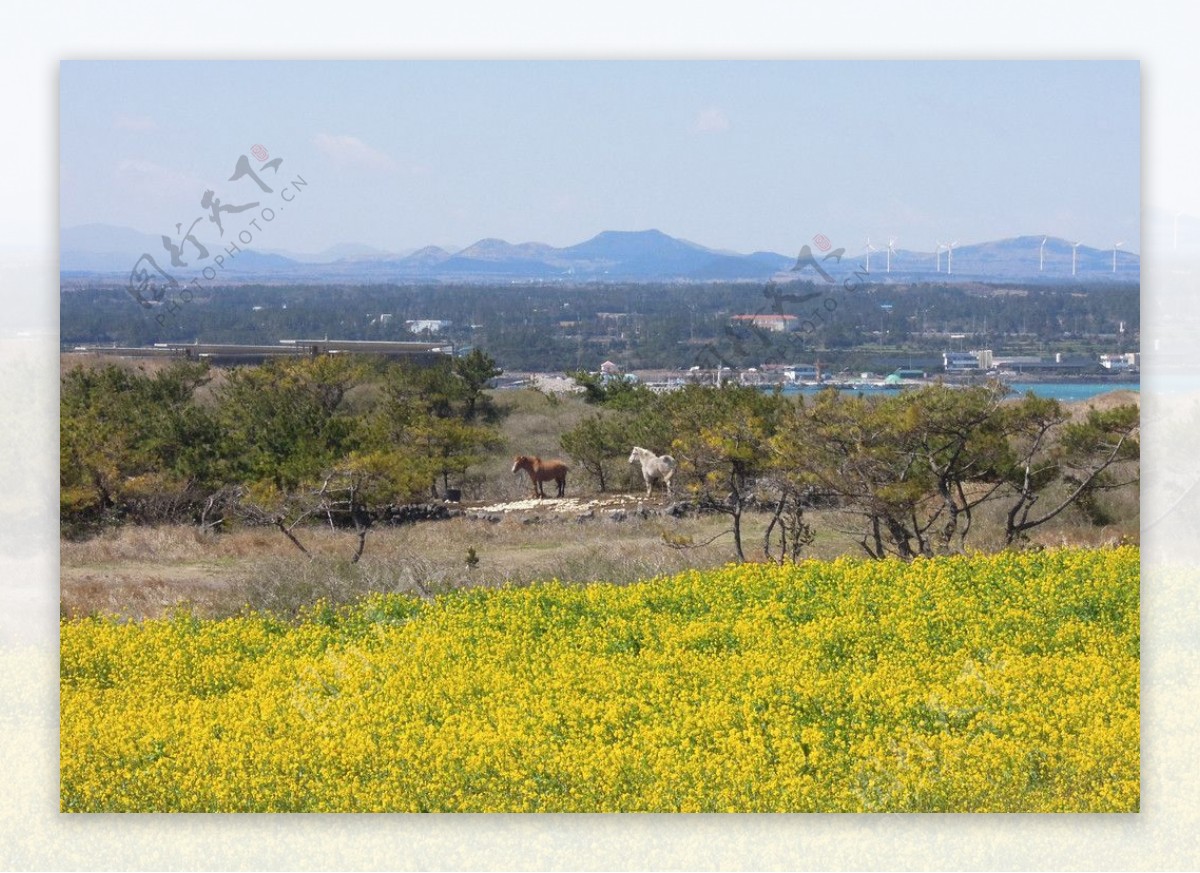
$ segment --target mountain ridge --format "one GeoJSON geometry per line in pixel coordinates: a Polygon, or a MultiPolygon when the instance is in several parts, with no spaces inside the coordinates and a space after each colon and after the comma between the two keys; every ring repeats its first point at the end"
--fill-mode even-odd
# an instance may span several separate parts
{"type": "MultiPolygon", "coordinates": [[[[605,230],[579,243],[561,248],[538,242],[512,243],[489,236],[455,252],[431,245],[403,254],[351,242],[331,246],[318,255],[294,255],[286,252],[245,249],[222,262],[221,273],[233,280],[420,281],[678,281],[685,282],[822,280],[818,266],[831,281],[858,280],[885,283],[976,281],[1134,281],[1140,278],[1140,255],[1122,248],[1098,249],[1047,235],[1026,235],[925,251],[879,248],[822,252],[809,246],[813,260],[804,265],[792,256],[766,250],[745,254],[710,248],[652,228],[634,231],[605,230]]],[[[149,253],[163,270],[186,280],[212,263],[187,246],[185,268],[173,268],[161,236],[109,225],[90,224],[61,229],[60,236],[60,273],[77,275],[129,273],[143,253],[149,253]]]]}

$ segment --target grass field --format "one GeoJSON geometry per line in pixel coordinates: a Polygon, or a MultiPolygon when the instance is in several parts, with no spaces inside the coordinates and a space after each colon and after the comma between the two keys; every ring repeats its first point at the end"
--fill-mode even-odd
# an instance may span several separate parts
{"type": "Polygon", "coordinates": [[[321,603],[291,622],[261,613],[207,621],[185,613],[139,623],[100,618],[64,620],[61,629],[61,808],[65,811],[1136,811],[1139,806],[1139,715],[1138,550],[1125,547],[900,561],[809,561],[783,567],[761,564],[682,573],[624,585],[553,583],[452,592],[430,600],[379,594],[339,610],[321,603]]]}
{"type": "MultiPolygon", "coordinates": [[[[529,483],[510,474],[512,453],[560,456],[558,436],[592,411],[579,400],[524,391],[499,394],[505,444],[463,483],[467,509],[493,505],[486,515],[372,528],[361,560],[353,564],[354,535],[315,524],[297,529],[311,560],[272,528],[235,527],[216,536],[187,526],[113,528],[87,540],[61,542],[61,802],[63,810],[352,811],[362,810],[581,811],[1135,811],[1139,804],[1138,685],[1138,549],[1138,522],[1136,486],[1104,495],[1104,523],[1071,510],[1033,533],[1034,552],[1001,551],[995,504],[983,508],[967,555],[906,563],[858,561],[853,520],[832,509],[806,513],[816,536],[799,565],[734,565],[728,517],[663,515],[666,498],[642,499],[632,470],[621,494],[597,494],[582,476],[569,480],[570,504],[520,505],[529,483]]],[[[748,512],[742,523],[747,556],[760,562],[767,512],[748,512]]]]}

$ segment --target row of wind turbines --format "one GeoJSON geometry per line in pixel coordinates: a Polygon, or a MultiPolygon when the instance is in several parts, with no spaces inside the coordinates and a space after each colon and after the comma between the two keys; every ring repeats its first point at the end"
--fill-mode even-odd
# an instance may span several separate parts
{"type": "MultiPolygon", "coordinates": [[[[936,242],[935,257],[935,272],[941,272],[941,253],[944,248],[947,254],[946,262],[947,266],[946,273],[952,274],[952,257],[954,248],[960,244],[957,240],[949,243],[936,242]]],[[[890,274],[892,256],[895,252],[895,245],[898,239],[893,237],[888,240],[886,251],[886,272],[890,274]]],[[[865,272],[870,274],[870,254],[879,250],[871,243],[869,235],[865,243],[866,264],[865,272]]],[[[1071,275],[1075,276],[1077,272],[1077,248],[1082,245],[1082,240],[1070,244],[1072,249],[1072,264],[1071,275]]],[[[1117,252],[1126,242],[1120,241],[1113,244],[1112,253],[1112,272],[1117,273],[1117,252]]],[[[1044,272],[1044,252],[1048,237],[1044,237],[1039,247],[1039,272],[1044,272]]]]}

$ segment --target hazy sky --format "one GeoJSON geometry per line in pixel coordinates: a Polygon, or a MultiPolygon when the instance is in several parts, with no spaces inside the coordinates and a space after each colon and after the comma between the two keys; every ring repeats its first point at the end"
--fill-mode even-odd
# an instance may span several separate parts
{"type": "Polygon", "coordinates": [[[1105,248],[1120,239],[1136,251],[1139,234],[1139,64],[1130,61],[812,62],[504,62],[143,62],[65,62],[61,69],[61,227],[100,222],[161,235],[208,213],[199,203],[206,188],[230,205],[255,199],[250,180],[228,181],[238,157],[260,143],[279,164],[278,179],[301,175],[309,185],[254,247],[312,253],[346,241],[399,251],[427,244],[463,247],[485,236],[569,246],[604,230],[656,229],[715,248],[790,252],[818,232],[851,249],[897,237],[898,247],[931,250],[936,241],[974,242],[1023,234],[1051,234],[1105,248]]]}

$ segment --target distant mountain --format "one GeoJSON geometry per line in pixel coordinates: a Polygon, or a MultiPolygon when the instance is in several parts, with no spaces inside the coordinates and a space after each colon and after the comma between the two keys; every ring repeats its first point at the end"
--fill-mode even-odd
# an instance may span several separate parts
{"type": "MultiPolygon", "coordinates": [[[[225,258],[224,267],[226,272],[255,275],[271,272],[303,269],[305,265],[291,258],[277,254],[260,252],[249,249],[244,249],[231,258],[225,258]]],[[[193,258],[189,260],[191,266],[202,266],[207,261],[199,261],[193,258]]]]}
{"type": "Polygon", "coordinates": [[[456,253],[437,264],[435,270],[439,275],[457,275],[466,277],[491,275],[507,277],[541,278],[552,275],[558,271],[554,263],[555,255],[559,250],[541,243],[527,243],[515,245],[499,239],[488,238],[479,241],[456,253]]]}
{"type": "Polygon", "coordinates": [[[450,253],[436,245],[422,248],[402,259],[399,263],[418,269],[435,267],[452,257],[450,253]]]}
{"type": "Polygon", "coordinates": [[[488,238],[479,241],[456,253],[455,257],[473,261],[493,262],[510,261],[537,261],[551,259],[558,250],[550,246],[539,243],[527,243],[515,245],[499,239],[488,238]]]}
{"type": "MultiPolygon", "coordinates": [[[[1079,245],[1072,260],[1072,243],[1061,237],[1021,236],[1007,239],[966,245],[951,243],[927,252],[897,250],[892,253],[890,274],[887,268],[887,249],[874,250],[870,255],[870,276],[872,281],[893,282],[934,281],[985,281],[1060,282],[1085,279],[1091,282],[1102,280],[1137,281],[1140,275],[1140,255],[1118,248],[1114,272],[1112,251],[1079,245]]],[[[848,253],[837,267],[825,266],[828,272],[840,275],[865,274],[868,260],[865,250],[848,253]]]]}
{"type": "Polygon", "coordinates": [[[140,232],[129,228],[93,223],[63,229],[60,234],[60,250],[92,253],[115,252],[127,253],[150,245],[161,246],[160,236],[140,232]]]}
{"type": "Polygon", "coordinates": [[[161,237],[144,233],[128,228],[99,224],[88,224],[63,229],[60,234],[60,270],[64,272],[128,272],[143,251],[163,252],[161,237]]]}
{"type": "Polygon", "coordinates": [[[640,231],[604,231],[584,242],[562,249],[564,256],[574,259],[589,260],[605,260],[613,262],[640,260],[655,257],[684,257],[697,254],[710,254],[714,252],[695,244],[672,237],[656,229],[640,231]]]}
{"type": "Polygon", "coordinates": [[[771,252],[760,251],[747,256],[717,255],[705,264],[702,271],[704,279],[715,280],[735,280],[747,277],[747,273],[751,273],[750,277],[765,280],[790,269],[795,264],[795,258],[771,252]]]}
{"type": "MultiPolygon", "coordinates": [[[[796,270],[797,257],[762,250],[746,255],[708,248],[652,229],[639,231],[604,231],[585,241],[562,249],[536,242],[515,244],[496,238],[483,239],[454,253],[432,245],[403,256],[352,243],[335,246],[318,255],[303,256],[246,249],[225,258],[219,274],[238,280],[370,282],[403,281],[748,281],[821,279],[812,267],[796,270]]],[[[814,259],[831,279],[893,283],[971,281],[1060,282],[1138,279],[1141,260],[1136,253],[1118,249],[1114,273],[1112,251],[1080,245],[1075,249],[1072,273],[1072,242],[1057,237],[1023,236],[1009,239],[919,251],[900,249],[845,249],[838,260],[830,253],[812,250],[814,259]]],[[[107,225],[88,225],[63,229],[60,240],[60,269],[62,273],[127,275],[142,253],[150,253],[161,268],[184,281],[215,263],[216,247],[205,260],[189,245],[183,254],[187,268],[172,268],[161,237],[107,225]]]]}
{"type": "Polygon", "coordinates": [[[574,274],[597,273],[614,278],[705,278],[704,269],[718,258],[729,257],[689,242],[674,238],[656,229],[635,232],[605,231],[582,243],[560,250],[562,256],[574,274]]]}

